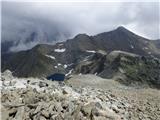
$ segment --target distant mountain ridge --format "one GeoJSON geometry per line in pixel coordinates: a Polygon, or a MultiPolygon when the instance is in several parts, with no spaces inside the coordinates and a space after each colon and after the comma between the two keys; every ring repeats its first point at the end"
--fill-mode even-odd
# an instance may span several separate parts
{"type": "Polygon", "coordinates": [[[91,56],[87,58],[89,59],[81,61],[75,68],[74,72],[77,74],[94,74],[99,76],[103,78],[111,79],[119,81],[121,83],[128,85],[132,85],[136,86],[141,85],[148,85],[152,87],[155,87],[160,88],[160,59],[148,56],[142,56],[127,52],[121,51],[113,51],[108,54],[105,54],[98,52],[91,56]]]}
{"type": "Polygon", "coordinates": [[[159,43],[160,42],[155,42],[137,35],[135,34],[123,27],[118,27],[118,28],[114,30],[109,32],[105,32],[94,36],[89,36],[85,34],[79,34],[72,39],[68,39],[67,41],[58,43],[54,45],[50,45],[42,44],[38,45],[31,49],[26,51],[22,51],[14,53],[2,54],[2,71],[8,69],[12,70],[14,75],[22,77],[26,77],[30,76],[37,77],[45,77],[53,73],[57,72],[61,72],[65,74],[69,75],[77,65],[82,61],[93,55],[97,52],[100,51],[104,53],[108,54],[113,51],[118,50],[136,54],[142,56],[150,56],[159,58],[160,56],[160,48],[158,47],[159,43]]]}

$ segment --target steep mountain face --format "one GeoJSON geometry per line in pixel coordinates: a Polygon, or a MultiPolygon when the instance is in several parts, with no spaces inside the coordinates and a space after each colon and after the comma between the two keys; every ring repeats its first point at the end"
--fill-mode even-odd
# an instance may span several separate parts
{"type": "MultiPolygon", "coordinates": [[[[54,45],[48,45],[44,44],[38,45],[31,49],[30,50],[18,52],[14,53],[2,54],[2,71],[8,69],[12,70],[14,75],[22,77],[34,76],[39,77],[44,77],[56,72],[61,72],[67,75],[69,75],[74,68],[82,62],[80,61],[88,61],[89,58],[94,56],[93,61],[99,61],[92,64],[94,65],[91,65],[92,72],[90,71],[87,73],[94,73],[98,70],[99,71],[104,67],[103,64],[105,59],[94,55],[95,53],[108,54],[113,51],[115,50],[119,50],[136,54],[143,56],[149,56],[160,57],[160,50],[155,43],[150,40],[146,39],[135,34],[122,27],[120,27],[115,30],[108,32],[102,33],[95,36],[89,36],[85,34],[80,34],[75,37],[72,39],[70,39],[65,42],[61,42],[54,45]]],[[[104,73],[106,74],[110,74],[110,71],[106,72],[104,73]]],[[[109,64],[108,67],[110,67],[109,64]]]]}

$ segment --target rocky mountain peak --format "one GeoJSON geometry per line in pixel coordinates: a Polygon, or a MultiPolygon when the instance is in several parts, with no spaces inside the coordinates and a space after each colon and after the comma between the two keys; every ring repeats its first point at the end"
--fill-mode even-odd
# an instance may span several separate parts
{"type": "Polygon", "coordinates": [[[137,35],[133,33],[133,32],[122,26],[120,26],[115,30],[113,31],[122,35],[128,35],[126,36],[130,35],[134,35],[133,34],[137,36],[137,35]]]}
{"type": "Polygon", "coordinates": [[[86,38],[90,37],[86,34],[79,34],[75,36],[75,39],[78,39],[86,38]]]}
{"type": "Polygon", "coordinates": [[[116,30],[129,30],[125,28],[126,27],[120,26],[119,27],[118,26],[116,30]]]}

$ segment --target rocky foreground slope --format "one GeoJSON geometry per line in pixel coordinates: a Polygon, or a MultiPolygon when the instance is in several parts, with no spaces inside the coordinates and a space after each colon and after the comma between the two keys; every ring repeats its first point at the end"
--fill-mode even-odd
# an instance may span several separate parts
{"type": "Polygon", "coordinates": [[[100,89],[104,91],[110,91],[111,94],[121,99],[125,99],[127,103],[131,105],[130,114],[130,118],[127,120],[159,120],[160,116],[160,90],[151,88],[145,85],[141,86],[127,86],[123,84],[120,84],[119,82],[112,79],[104,79],[94,75],[90,74],[86,75],[73,75],[71,79],[67,81],[67,84],[71,85],[74,87],[84,87],[90,86],[91,88],[100,89]]]}
{"type": "Polygon", "coordinates": [[[2,102],[1,106],[2,112],[1,117],[2,115],[2,120],[120,120],[129,119],[129,112],[131,107],[125,99],[120,99],[108,92],[103,91],[99,89],[95,89],[87,87],[85,88],[79,88],[75,89],[66,85],[63,83],[60,84],[56,82],[49,81],[30,78],[26,79],[19,79],[12,76],[10,71],[6,71],[6,72],[2,74],[1,87],[1,98],[2,102]]]}
{"type": "MultiPolygon", "coordinates": [[[[160,116],[160,110],[158,104],[155,104],[156,106],[147,105],[148,108],[145,110],[139,108],[133,104],[131,104],[135,102],[129,100],[127,97],[121,97],[114,93],[112,89],[106,90],[94,87],[91,84],[89,88],[85,83],[85,86],[81,86],[80,80],[79,83],[79,87],[73,84],[70,84],[69,81],[66,83],[61,83],[45,80],[47,79],[25,78],[21,78],[21,79],[13,77],[10,71],[6,71],[2,74],[0,87],[1,91],[1,109],[2,113],[1,114],[2,120],[157,120],[160,116]],[[150,112],[144,112],[148,110],[150,112]]],[[[83,75],[81,75],[82,81],[87,81],[88,77],[83,78],[83,75]]],[[[116,91],[120,91],[119,87],[116,91]]],[[[73,77],[73,79],[77,79],[73,77]]]]}

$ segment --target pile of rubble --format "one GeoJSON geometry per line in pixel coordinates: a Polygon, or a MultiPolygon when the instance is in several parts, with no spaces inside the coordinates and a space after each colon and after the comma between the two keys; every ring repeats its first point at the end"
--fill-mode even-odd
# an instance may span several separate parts
{"type": "Polygon", "coordinates": [[[127,120],[130,118],[130,114],[131,105],[127,103],[127,100],[118,98],[109,92],[104,91],[100,89],[90,88],[91,87],[81,88],[73,88],[70,86],[68,86],[64,83],[55,82],[46,80],[42,80],[33,78],[17,78],[13,77],[10,71],[5,71],[7,72],[2,73],[2,77],[0,82],[1,96],[1,109],[2,113],[1,114],[2,120],[127,120]]]}

